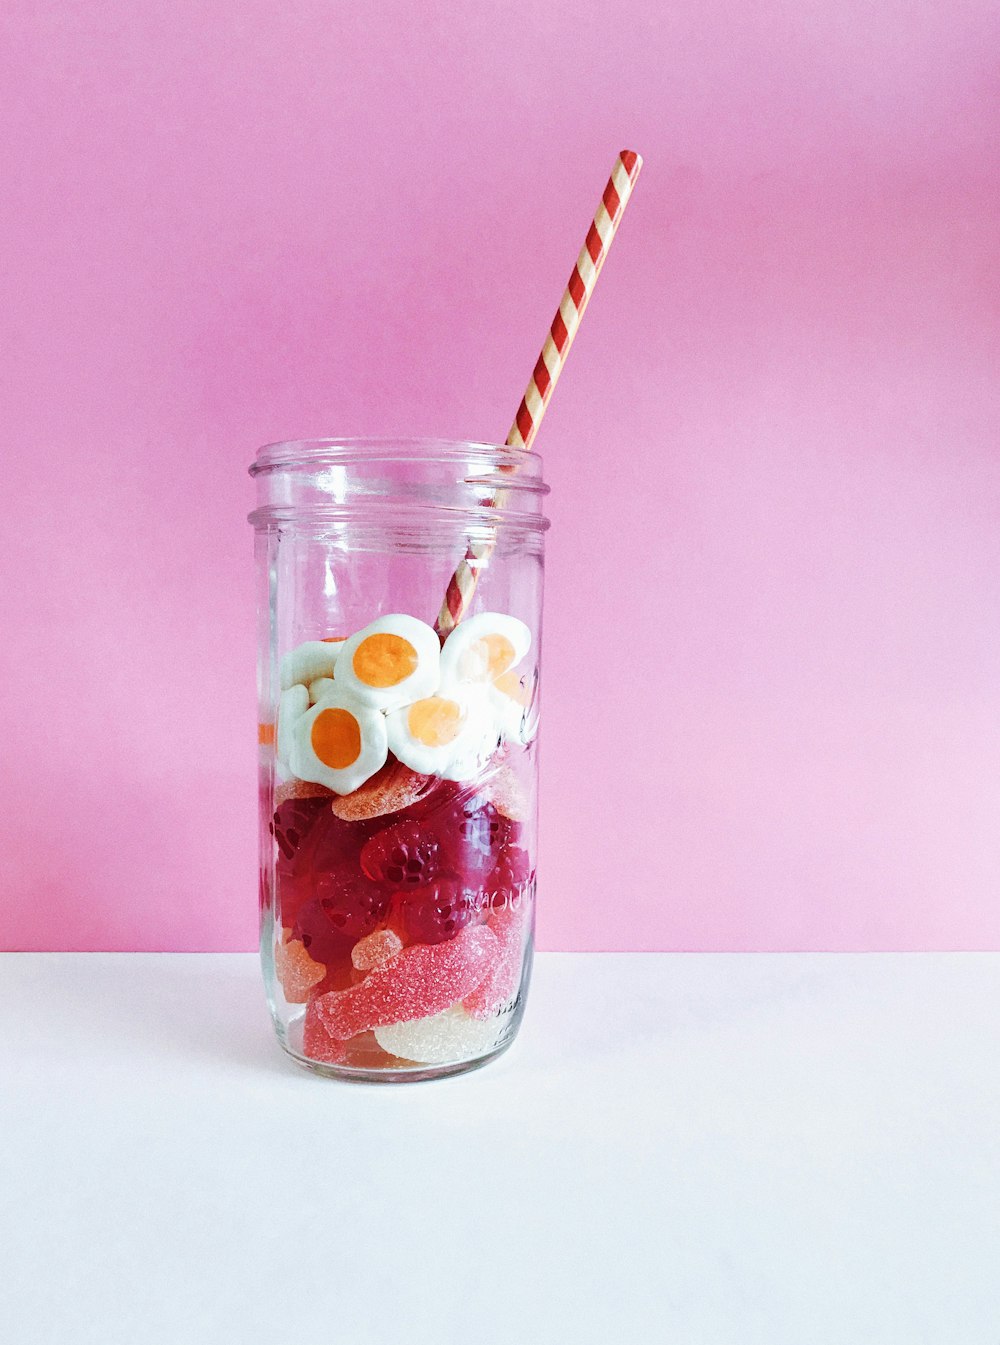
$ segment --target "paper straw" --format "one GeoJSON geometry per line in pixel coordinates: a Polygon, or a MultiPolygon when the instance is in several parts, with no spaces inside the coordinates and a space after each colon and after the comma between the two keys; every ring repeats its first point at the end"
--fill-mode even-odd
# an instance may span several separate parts
{"type": "MultiPolygon", "coordinates": [[[[507,446],[525,451],[530,449],[600,273],[642,165],[642,158],[633,151],[623,150],[617,159],[595,215],[506,440],[507,446]]],[[[495,545],[493,540],[471,543],[449,583],[435,627],[442,639],[463,619],[473,599],[479,574],[486,565],[495,545]]],[[[499,492],[495,504],[500,505],[503,492],[499,492]]]]}

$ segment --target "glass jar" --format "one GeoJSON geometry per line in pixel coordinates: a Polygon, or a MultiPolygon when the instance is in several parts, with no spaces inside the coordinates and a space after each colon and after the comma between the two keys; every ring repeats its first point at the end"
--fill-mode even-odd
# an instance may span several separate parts
{"type": "Polygon", "coordinates": [[[258,573],[261,953],[267,997],[280,1043],[294,1059],[322,1075],[370,1081],[423,1079],[460,1072],[492,1060],[514,1040],[523,1013],[532,957],[536,879],[536,788],[545,492],[538,456],[495,445],[446,441],[337,439],[281,443],[263,448],[252,468],[259,500],[253,515],[258,573]],[[451,587],[453,619],[438,610],[457,570],[463,583],[451,587]]]}

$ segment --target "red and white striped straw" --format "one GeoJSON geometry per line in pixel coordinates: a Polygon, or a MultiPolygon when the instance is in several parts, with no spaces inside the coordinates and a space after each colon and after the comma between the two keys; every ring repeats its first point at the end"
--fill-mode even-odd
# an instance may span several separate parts
{"type": "MultiPolygon", "coordinates": [[[[530,449],[600,273],[642,165],[642,158],[633,151],[623,150],[617,159],[595,215],[506,440],[507,446],[526,451],[530,449]]],[[[471,543],[449,583],[435,627],[443,639],[462,620],[472,602],[479,576],[494,548],[494,541],[471,543]]]]}

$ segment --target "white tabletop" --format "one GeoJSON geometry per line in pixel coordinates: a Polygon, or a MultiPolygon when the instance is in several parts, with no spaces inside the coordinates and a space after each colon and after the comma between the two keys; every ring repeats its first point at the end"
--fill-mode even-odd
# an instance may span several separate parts
{"type": "Polygon", "coordinates": [[[542,955],[520,1041],[488,1069],[450,1080],[392,1087],[345,1085],[314,1077],[285,1059],[272,1038],[254,958],[245,955],[9,954],[0,959],[0,1336],[11,1345],[192,1345],[265,1341],[463,1345],[522,1342],[708,1345],[998,1345],[1000,1320],[1000,955],[542,955]]]}

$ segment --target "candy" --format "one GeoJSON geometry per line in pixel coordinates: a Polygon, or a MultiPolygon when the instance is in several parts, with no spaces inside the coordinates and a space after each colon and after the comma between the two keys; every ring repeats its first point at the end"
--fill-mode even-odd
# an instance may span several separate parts
{"type": "Polygon", "coordinates": [[[382,769],[351,793],[334,799],[331,806],[335,816],[347,820],[371,819],[400,811],[415,803],[431,786],[432,778],[413,772],[390,755],[382,769]]]}
{"type": "MultiPolygon", "coordinates": [[[[384,716],[377,710],[363,704],[347,692],[337,689],[301,715],[292,726],[288,764],[295,776],[322,784],[341,795],[349,793],[374,775],[386,763],[388,750],[384,716]]],[[[303,686],[302,691],[308,700],[308,693],[303,686]]]]}
{"type": "Polygon", "coordinates": [[[395,613],[382,616],[351,636],[344,644],[338,660],[336,680],[339,686],[350,693],[360,702],[384,712],[427,696],[436,691],[440,678],[440,641],[433,628],[409,615],[395,613]]]}
{"type": "Polygon", "coordinates": [[[282,690],[287,690],[297,684],[308,684],[321,677],[333,678],[337,660],[344,641],[340,640],[307,641],[282,656],[280,666],[280,682],[282,690]]]}
{"type": "Polygon", "coordinates": [[[526,674],[520,676],[514,671],[509,671],[498,677],[489,690],[489,699],[499,728],[505,740],[525,744],[532,735],[532,705],[537,679],[526,674]]]}
{"type": "Polygon", "coordinates": [[[414,770],[451,778],[461,779],[477,772],[496,746],[498,732],[493,713],[484,689],[468,684],[444,684],[435,692],[388,714],[386,722],[389,745],[396,757],[414,770]]]}
{"type": "Polygon", "coordinates": [[[297,939],[289,939],[286,930],[283,934],[283,941],[276,945],[274,952],[275,971],[282,988],[285,1000],[289,1003],[305,1003],[311,990],[325,978],[327,971],[324,965],[312,959],[301,941],[297,939]]]}
{"type": "Polygon", "coordinates": [[[393,959],[403,949],[403,942],[394,930],[387,928],[376,930],[359,940],[354,946],[351,953],[351,960],[355,969],[362,971],[370,971],[393,959]]]}
{"type": "Polygon", "coordinates": [[[280,695],[278,710],[276,738],[276,752],[279,762],[288,769],[293,769],[291,759],[293,748],[293,735],[295,728],[302,716],[309,709],[309,694],[305,686],[294,685],[280,695]]]}
{"type": "Polygon", "coordinates": [[[513,768],[508,762],[504,762],[498,769],[487,787],[486,793],[489,800],[501,815],[512,821],[519,822],[526,822],[530,813],[530,802],[528,792],[513,768]]]}
{"type": "Polygon", "coordinates": [[[310,703],[315,704],[324,698],[329,696],[336,690],[336,683],[333,678],[321,677],[309,683],[308,690],[310,703]]]}
{"type": "Polygon", "coordinates": [[[484,1022],[472,1018],[460,1003],[433,1016],[374,1028],[374,1035],[379,1045],[388,1053],[413,1062],[433,1064],[465,1061],[486,1054],[497,1044],[498,1026],[494,1020],[484,1022]]]}
{"type": "Polygon", "coordinates": [[[518,619],[501,613],[486,612],[467,618],[452,630],[444,644],[441,655],[442,677],[454,677],[486,684],[493,683],[520,662],[531,645],[531,633],[526,624],[518,619]]]}
{"type": "Polygon", "coordinates": [[[276,807],[291,799],[321,798],[329,802],[336,798],[331,791],[324,786],[313,782],[301,781],[292,776],[288,781],[280,784],[274,790],[274,801],[276,807]]]}
{"type": "Polygon", "coordinates": [[[490,904],[493,909],[502,909],[524,895],[524,889],[531,877],[530,857],[524,849],[511,846],[503,850],[488,883],[492,895],[490,904]]]}
{"type": "Polygon", "coordinates": [[[520,982],[523,960],[523,934],[527,924],[529,901],[523,896],[519,901],[491,914],[487,926],[497,938],[498,953],[488,974],[474,991],[463,997],[464,1006],[475,1019],[485,1020],[494,1015],[516,992],[520,982]]]}
{"type": "Polygon", "coordinates": [[[303,905],[298,914],[295,930],[312,957],[325,962],[373,931],[386,916],[391,894],[359,875],[342,872],[321,875],[316,881],[314,898],[303,905]]]}
{"type": "Polygon", "coordinates": [[[271,825],[271,830],[279,849],[279,861],[291,862],[300,848],[324,806],[322,798],[291,798],[277,805],[271,825]]]}
{"type": "Polygon", "coordinates": [[[364,980],[349,989],[320,996],[313,1001],[321,1022],[332,1036],[344,1041],[368,1029],[435,1014],[469,995],[490,975],[500,951],[496,935],[486,926],[470,926],[450,941],[432,946],[416,945],[405,949],[381,968],[371,971],[364,980]]]}
{"type": "MultiPolygon", "coordinates": [[[[324,798],[286,802],[276,811],[275,818],[280,827],[288,816],[298,841],[289,858],[280,847],[276,862],[277,894],[281,923],[291,928],[301,907],[317,895],[319,882],[323,877],[351,870],[357,871],[357,857],[367,836],[363,828],[355,824],[346,823],[334,817],[324,798]],[[295,827],[296,822],[307,819],[309,809],[314,809],[314,819],[302,837],[295,827]]],[[[282,839],[288,848],[289,838],[287,832],[282,832],[282,839]]]]}
{"type": "Polygon", "coordinates": [[[400,892],[392,906],[392,919],[402,930],[409,942],[421,944],[438,944],[454,937],[473,920],[477,912],[477,893],[465,886],[459,878],[452,874],[440,875],[429,884],[400,892]]]}
{"type": "Polygon", "coordinates": [[[515,840],[520,830],[518,826],[502,816],[492,804],[479,796],[462,802],[453,811],[447,828],[443,833],[443,856],[450,869],[470,878],[486,878],[495,866],[503,846],[515,840]]]}
{"type": "Polygon", "coordinates": [[[307,1006],[303,1027],[303,1055],[323,1063],[340,1064],[344,1062],[346,1054],[343,1042],[332,1036],[328,1031],[318,1013],[317,1008],[318,1001],[314,999],[307,1006]]]}
{"type": "Polygon", "coordinates": [[[361,869],[370,878],[393,888],[422,886],[431,880],[440,868],[440,842],[435,832],[414,820],[404,820],[381,831],[368,840],[361,851],[360,860],[361,869]]]}

